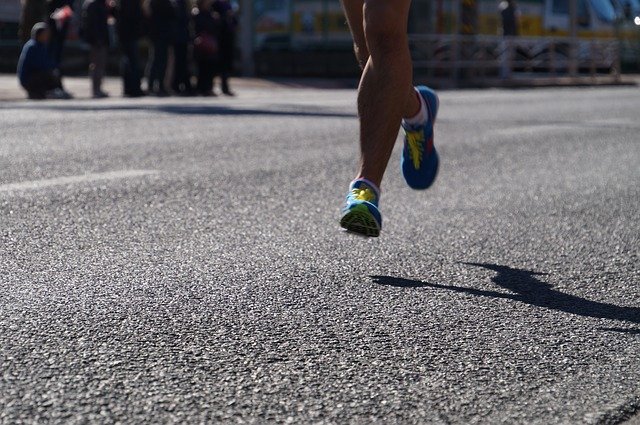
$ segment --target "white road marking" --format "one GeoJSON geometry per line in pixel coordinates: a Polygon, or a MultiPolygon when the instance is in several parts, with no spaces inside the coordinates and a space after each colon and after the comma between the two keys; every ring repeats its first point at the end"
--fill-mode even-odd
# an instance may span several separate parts
{"type": "Polygon", "coordinates": [[[570,131],[578,131],[593,130],[589,128],[582,127],[578,124],[543,124],[541,125],[534,125],[520,126],[512,128],[493,129],[489,133],[493,136],[502,136],[507,137],[520,136],[524,134],[558,133],[562,133],[570,131]]]}
{"type": "Polygon", "coordinates": [[[0,192],[21,191],[39,189],[53,186],[74,184],[85,183],[103,180],[126,179],[126,178],[146,176],[159,173],[155,170],[122,170],[100,173],[92,173],[81,175],[57,177],[48,179],[36,180],[4,184],[0,185],[0,192]]]}
{"type": "Polygon", "coordinates": [[[494,129],[490,131],[490,135],[495,136],[504,136],[511,137],[526,134],[559,133],[564,133],[573,131],[578,132],[589,132],[599,128],[597,127],[602,125],[601,129],[606,130],[610,128],[623,126],[628,127],[637,127],[637,123],[626,119],[617,119],[606,119],[589,121],[587,126],[581,123],[562,123],[548,124],[526,125],[510,128],[494,129]]]}

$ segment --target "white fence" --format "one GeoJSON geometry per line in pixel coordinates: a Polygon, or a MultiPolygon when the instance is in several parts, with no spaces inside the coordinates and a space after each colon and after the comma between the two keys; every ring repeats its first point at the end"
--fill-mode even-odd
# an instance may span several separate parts
{"type": "Polygon", "coordinates": [[[569,37],[510,37],[488,36],[436,35],[410,35],[410,42],[416,73],[433,77],[446,78],[455,81],[461,80],[472,81],[479,78],[495,78],[505,81],[521,78],[564,78],[605,77],[619,82],[620,76],[620,50],[619,41],[615,39],[576,39],[574,44],[569,37]]]}

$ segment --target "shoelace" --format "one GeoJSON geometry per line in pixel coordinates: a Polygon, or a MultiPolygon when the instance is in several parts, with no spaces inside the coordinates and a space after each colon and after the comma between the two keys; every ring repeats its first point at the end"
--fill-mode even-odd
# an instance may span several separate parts
{"type": "Polygon", "coordinates": [[[415,169],[419,169],[423,158],[424,144],[424,131],[406,131],[406,136],[408,144],[409,150],[409,154],[412,160],[415,169]]]}
{"type": "Polygon", "coordinates": [[[374,202],[376,197],[373,191],[369,188],[365,187],[355,188],[351,190],[351,195],[354,199],[359,201],[374,202]]]}

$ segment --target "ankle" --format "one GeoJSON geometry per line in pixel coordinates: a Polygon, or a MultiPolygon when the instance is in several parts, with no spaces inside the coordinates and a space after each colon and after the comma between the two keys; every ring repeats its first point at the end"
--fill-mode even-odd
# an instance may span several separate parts
{"type": "Polygon", "coordinates": [[[417,111],[412,115],[403,118],[403,123],[410,125],[421,125],[428,119],[427,108],[424,100],[417,90],[414,90],[418,104],[417,111]]]}

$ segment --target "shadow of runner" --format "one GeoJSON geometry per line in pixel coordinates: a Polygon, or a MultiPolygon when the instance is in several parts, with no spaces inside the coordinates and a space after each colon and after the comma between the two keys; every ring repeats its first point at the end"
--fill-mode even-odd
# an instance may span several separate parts
{"type": "MultiPolygon", "coordinates": [[[[543,276],[547,273],[538,273],[532,271],[485,263],[461,263],[466,265],[484,268],[498,273],[490,280],[497,285],[512,292],[511,294],[485,290],[424,282],[387,276],[371,276],[374,282],[381,285],[409,288],[427,287],[452,291],[476,296],[508,299],[525,303],[531,305],[555,310],[586,317],[598,318],[624,321],[635,324],[640,324],[640,307],[625,307],[586,299],[554,290],[550,284],[539,280],[537,276],[543,276]]],[[[609,328],[605,330],[640,334],[640,330],[628,329],[609,328]]]]}
{"type": "Polygon", "coordinates": [[[406,288],[417,288],[431,286],[428,284],[420,281],[386,276],[370,276],[376,284],[387,286],[399,287],[406,288]]]}

